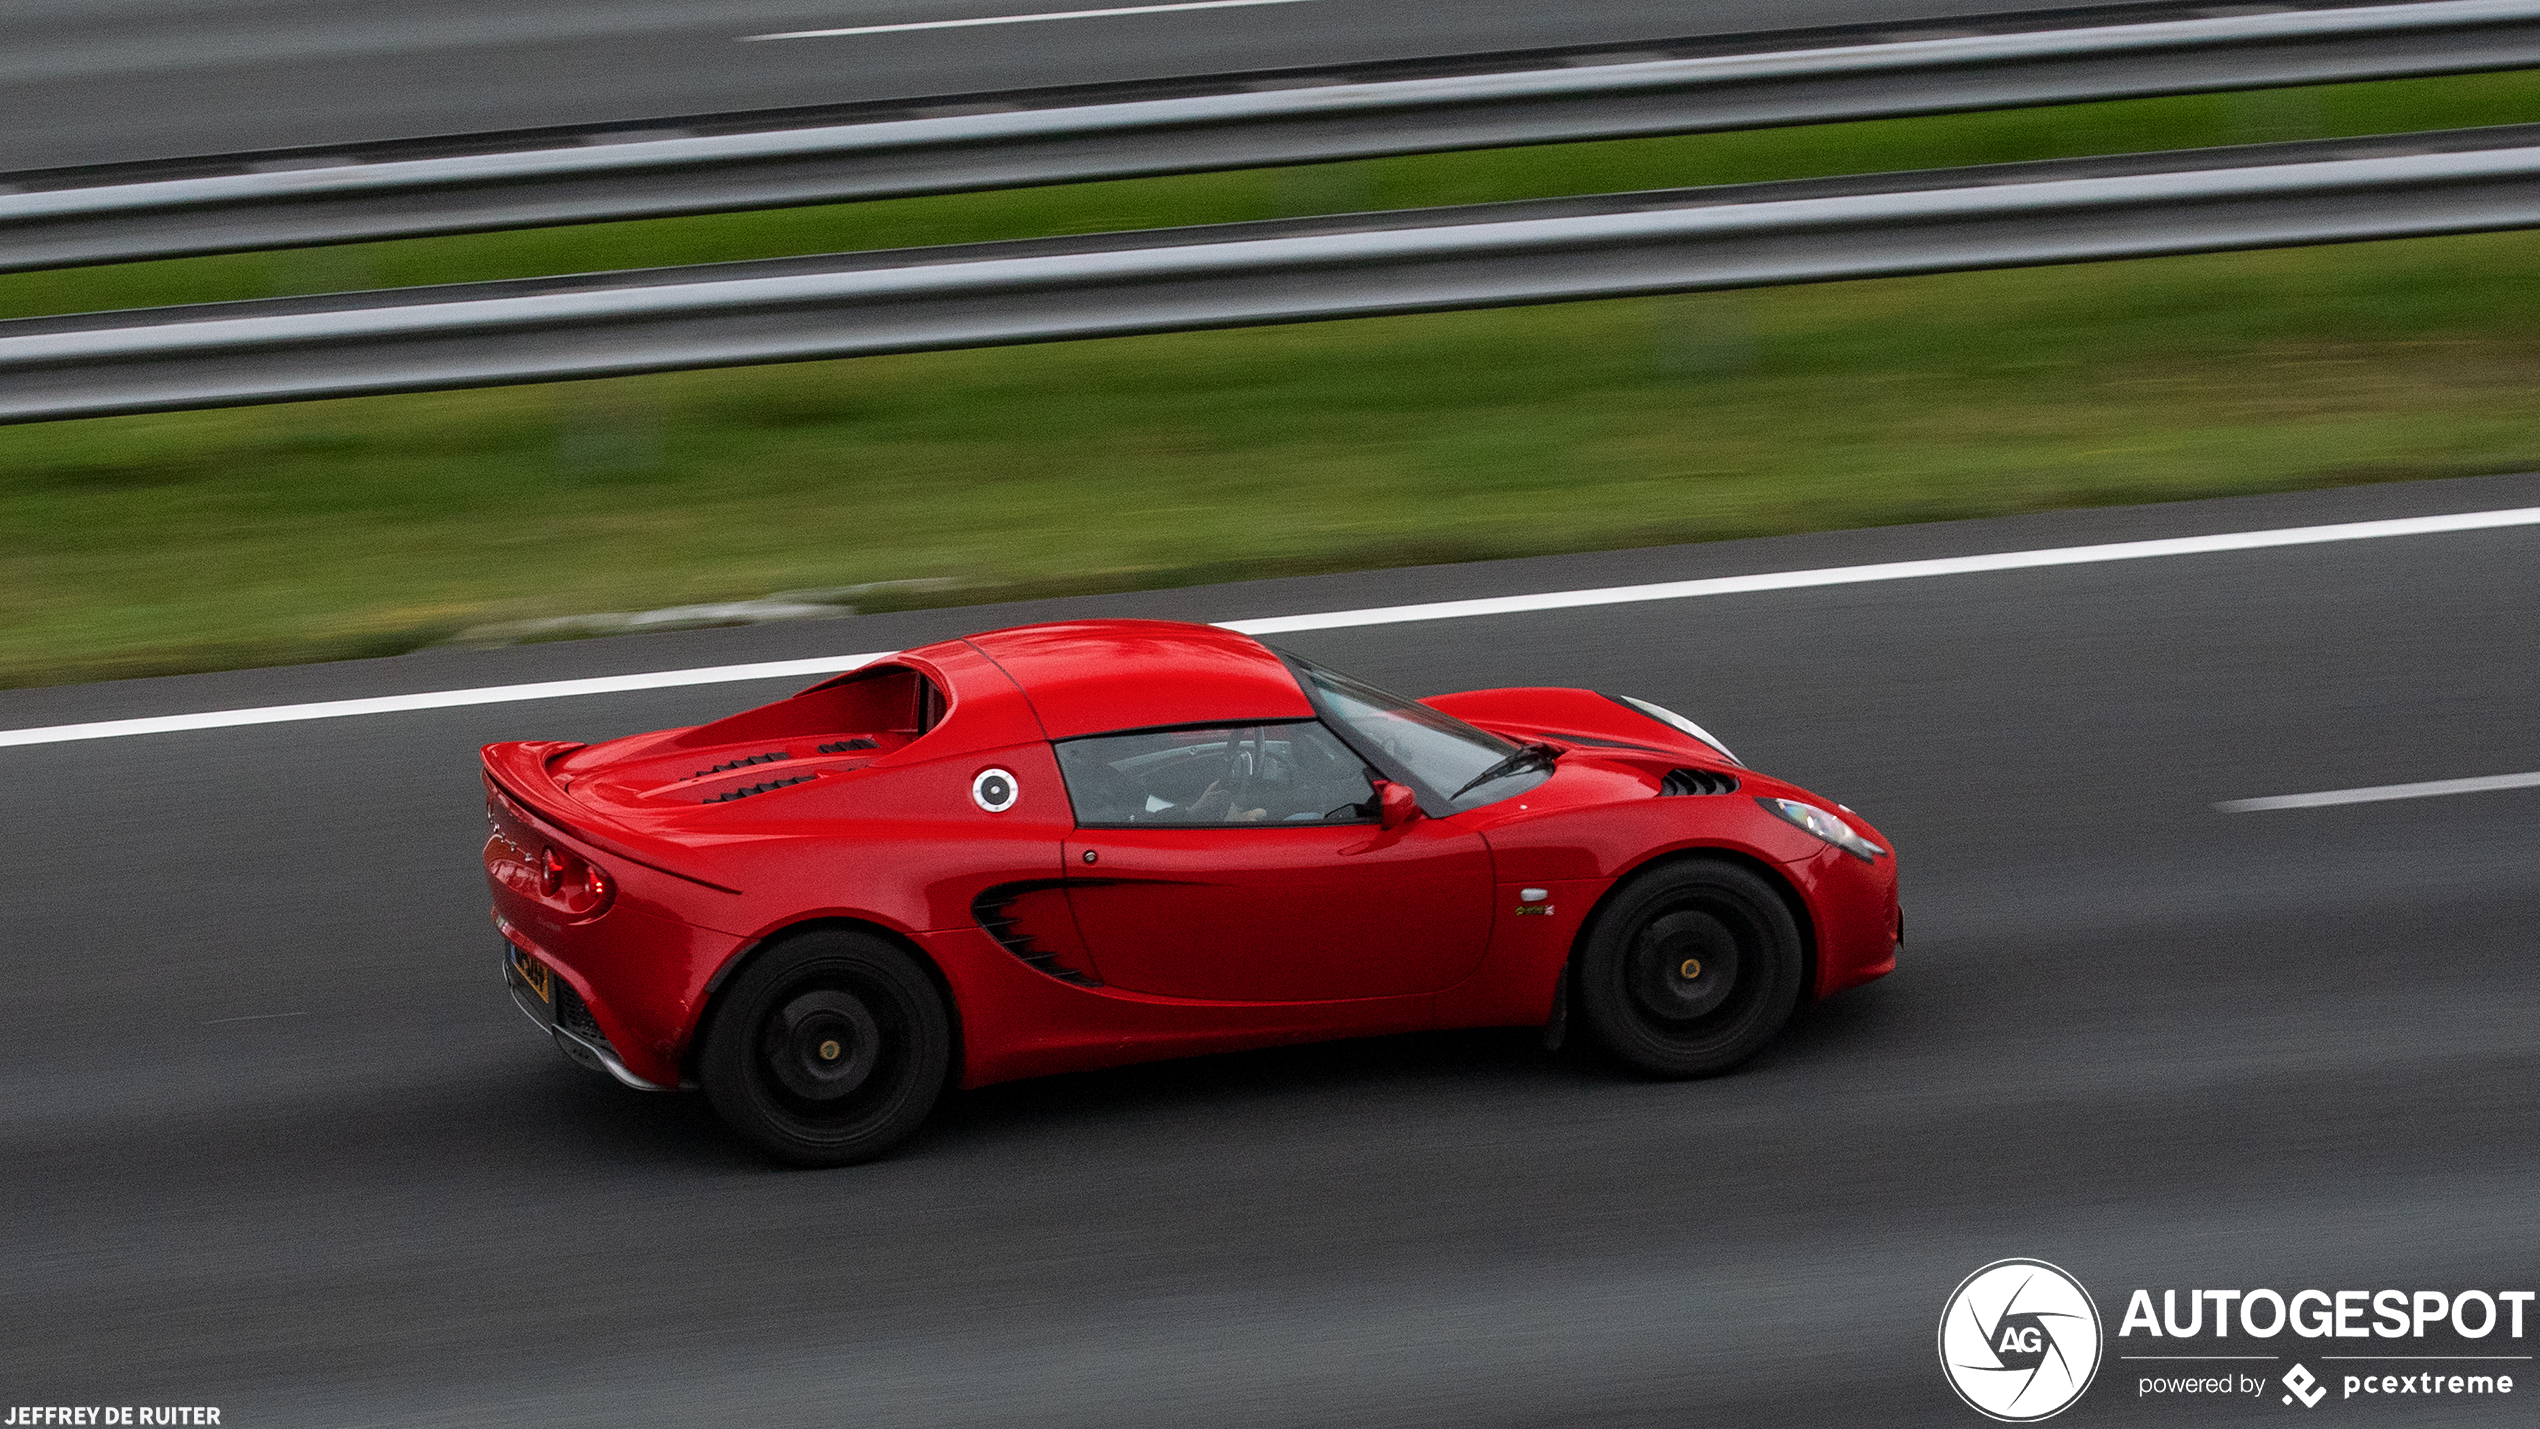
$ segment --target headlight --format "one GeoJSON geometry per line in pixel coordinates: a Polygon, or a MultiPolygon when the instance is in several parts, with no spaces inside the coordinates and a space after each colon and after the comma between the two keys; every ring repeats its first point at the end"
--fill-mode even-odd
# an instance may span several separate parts
{"type": "Polygon", "coordinates": [[[1757,802],[1774,815],[1825,841],[1865,861],[1872,861],[1888,851],[1861,836],[1834,813],[1804,802],[1786,798],[1758,797],[1757,802]]]}
{"type": "Polygon", "coordinates": [[[1700,741],[1734,764],[1743,764],[1724,744],[1692,720],[1655,703],[1629,696],[1613,696],[1616,700],[1700,741]]]}

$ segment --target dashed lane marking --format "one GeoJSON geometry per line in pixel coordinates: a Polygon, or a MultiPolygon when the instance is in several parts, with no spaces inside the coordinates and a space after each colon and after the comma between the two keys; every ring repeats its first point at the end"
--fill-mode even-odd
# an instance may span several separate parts
{"type": "Polygon", "coordinates": [[[2213,806],[2219,811],[2231,813],[2303,809],[2540,787],[2540,771],[2514,774],[2483,776],[2225,801],[2213,806]]]}

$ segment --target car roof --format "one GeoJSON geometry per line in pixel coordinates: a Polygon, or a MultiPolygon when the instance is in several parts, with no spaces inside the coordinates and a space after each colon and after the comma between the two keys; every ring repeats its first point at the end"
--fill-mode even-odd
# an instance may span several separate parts
{"type": "Polygon", "coordinates": [[[1152,620],[1090,620],[1010,628],[969,637],[967,642],[998,664],[1026,694],[1052,740],[1147,727],[1314,718],[1314,712],[1293,674],[1277,655],[1250,637],[1212,626],[1152,620]]]}

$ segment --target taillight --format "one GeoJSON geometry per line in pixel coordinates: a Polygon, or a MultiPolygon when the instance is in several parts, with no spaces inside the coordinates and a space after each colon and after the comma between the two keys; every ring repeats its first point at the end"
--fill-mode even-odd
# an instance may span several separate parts
{"type": "Polygon", "coordinates": [[[536,865],[539,895],[576,919],[595,916],[607,907],[614,895],[613,882],[603,870],[569,852],[550,845],[543,850],[536,865]]]}
{"type": "Polygon", "coordinates": [[[576,913],[584,915],[595,913],[604,908],[613,896],[613,886],[607,875],[595,865],[585,864],[583,871],[583,877],[576,896],[570,903],[576,913]]]}

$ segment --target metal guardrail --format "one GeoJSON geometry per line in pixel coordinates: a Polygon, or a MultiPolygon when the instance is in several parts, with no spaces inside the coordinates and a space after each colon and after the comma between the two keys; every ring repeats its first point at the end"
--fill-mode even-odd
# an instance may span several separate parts
{"type": "Polygon", "coordinates": [[[2416,3],[2224,16],[1650,61],[1541,68],[808,127],[404,159],[152,180],[46,186],[43,175],[0,176],[32,191],[0,193],[0,272],[160,257],[1490,147],[1747,128],[2117,98],[2540,66],[2540,0],[2420,0],[2416,3]]]}
{"type": "Polygon", "coordinates": [[[1428,210],[216,305],[0,323],[0,421],[10,422],[1178,330],[2540,226],[2540,125],[1428,210]]]}

